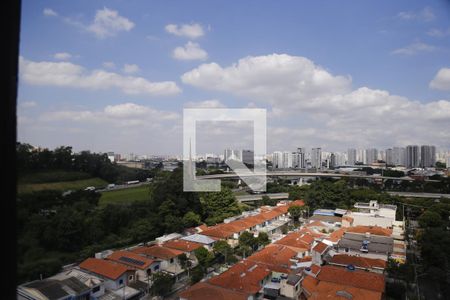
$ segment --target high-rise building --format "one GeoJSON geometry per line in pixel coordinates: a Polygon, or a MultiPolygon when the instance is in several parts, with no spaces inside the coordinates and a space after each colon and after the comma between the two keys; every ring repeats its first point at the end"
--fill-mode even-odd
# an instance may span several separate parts
{"type": "Polygon", "coordinates": [[[358,149],[357,152],[356,161],[360,163],[364,163],[366,160],[365,155],[365,151],[362,149],[358,149]]]}
{"type": "Polygon", "coordinates": [[[401,147],[393,147],[392,151],[393,155],[393,165],[402,166],[406,166],[406,152],[405,148],[401,147]]]}
{"type": "Polygon", "coordinates": [[[420,155],[419,150],[419,146],[415,145],[408,145],[406,148],[406,167],[409,168],[414,168],[419,167],[420,155]]]}
{"type": "Polygon", "coordinates": [[[282,152],[278,151],[274,151],[272,157],[272,164],[273,168],[283,168],[282,156],[282,152]]]}
{"type": "Polygon", "coordinates": [[[354,166],[357,160],[357,153],[356,149],[352,148],[347,150],[347,165],[354,166]]]}
{"type": "Polygon", "coordinates": [[[388,148],[387,150],[386,148],[385,155],[385,161],[387,165],[392,165],[396,164],[394,162],[394,157],[393,150],[392,148],[388,148]]]}
{"type": "Polygon", "coordinates": [[[291,152],[287,151],[284,151],[282,154],[282,162],[283,168],[292,168],[292,156],[291,152]]]}
{"type": "Polygon", "coordinates": [[[382,161],[386,161],[386,152],[382,150],[378,151],[378,154],[377,159],[382,161]]]}
{"type": "Polygon", "coordinates": [[[371,164],[375,162],[377,162],[378,158],[378,154],[377,149],[373,148],[369,148],[371,149],[366,149],[365,154],[365,159],[364,163],[367,164],[371,164]]]}
{"type": "Polygon", "coordinates": [[[436,147],[432,145],[422,145],[420,151],[420,166],[424,168],[427,167],[434,167],[436,163],[436,147]]]}
{"type": "Polygon", "coordinates": [[[336,155],[335,153],[331,153],[329,157],[328,168],[333,168],[337,166],[336,155]]]}
{"type": "Polygon", "coordinates": [[[312,168],[321,169],[322,165],[322,153],[321,148],[312,148],[311,155],[311,166],[312,168]]]}
{"type": "Polygon", "coordinates": [[[292,152],[291,154],[292,158],[292,167],[298,169],[307,167],[306,166],[306,152],[304,148],[298,148],[296,152],[292,152]]]}

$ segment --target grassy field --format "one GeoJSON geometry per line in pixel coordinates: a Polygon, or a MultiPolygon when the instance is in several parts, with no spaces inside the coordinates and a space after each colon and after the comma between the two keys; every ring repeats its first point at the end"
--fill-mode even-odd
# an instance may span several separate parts
{"type": "Polygon", "coordinates": [[[84,172],[73,171],[57,170],[51,170],[47,171],[34,172],[22,175],[18,177],[19,183],[27,184],[30,183],[34,184],[41,183],[61,182],[72,181],[86,179],[90,179],[93,177],[89,174],[84,172]]]}
{"type": "Polygon", "coordinates": [[[78,180],[55,182],[37,183],[18,183],[18,193],[27,193],[36,191],[49,190],[57,190],[62,191],[73,190],[84,189],[89,186],[99,187],[103,187],[107,185],[107,182],[99,178],[91,178],[78,180]]]}
{"type": "Polygon", "coordinates": [[[99,202],[99,206],[102,207],[106,206],[108,204],[117,204],[134,202],[139,201],[144,201],[149,199],[149,188],[148,184],[143,186],[123,189],[103,192],[99,202]]]}

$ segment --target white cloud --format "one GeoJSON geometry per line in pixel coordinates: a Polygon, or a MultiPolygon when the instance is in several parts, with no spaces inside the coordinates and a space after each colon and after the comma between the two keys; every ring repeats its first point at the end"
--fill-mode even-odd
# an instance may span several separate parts
{"type": "Polygon", "coordinates": [[[126,18],[119,15],[118,11],[112,10],[105,7],[101,10],[97,10],[94,20],[91,24],[86,27],[87,30],[95,34],[97,37],[102,38],[113,36],[122,31],[130,31],[135,25],[133,22],[126,18]]]}
{"type": "Polygon", "coordinates": [[[409,21],[412,20],[430,22],[428,21],[433,21],[436,17],[433,11],[430,7],[425,7],[425,8],[419,11],[405,11],[401,12],[397,15],[400,19],[409,21]]]}
{"type": "Polygon", "coordinates": [[[450,128],[450,101],[442,100],[423,103],[392,94],[387,91],[363,87],[351,89],[351,77],[334,75],[306,58],[296,56],[272,54],[264,56],[242,58],[236,63],[225,68],[215,63],[204,64],[182,75],[182,82],[207,90],[226,92],[244,99],[245,103],[252,102],[260,106],[270,105],[268,146],[283,149],[294,149],[300,145],[308,147],[319,146],[330,149],[345,149],[350,146],[373,147],[383,147],[413,143],[427,143],[450,147],[450,132],[442,128],[450,128]]]}
{"type": "Polygon", "coordinates": [[[437,47],[421,42],[415,42],[411,44],[402,48],[400,48],[396,49],[391,52],[392,54],[405,55],[414,55],[423,52],[432,52],[437,50],[437,47]]]}
{"type": "Polygon", "coordinates": [[[108,61],[107,62],[103,62],[102,66],[105,68],[112,69],[114,69],[116,66],[114,62],[108,61]]]}
{"type": "Polygon", "coordinates": [[[165,95],[173,95],[181,92],[180,88],[173,81],[153,82],[141,77],[125,76],[112,72],[105,71],[100,69],[89,71],[83,67],[69,62],[49,62],[45,61],[39,62],[30,61],[20,57],[19,63],[20,77],[23,81],[29,84],[35,85],[69,87],[87,89],[107,89],[116,88],[127,94],[165,95]]]}
{"type": "Polygon", "coordinates": [[[32,108],[37,106],[37,103],[34,101],[26,101],[21,103],[18,105],[22,108],[32,108]]]}
{"type": "Polygon", "coordinates": [[[39,120],[45,122],[56,122],[61,121],[82,122],[105,123],[114,123],[118,126],[141,125],[145,124],[148,125],[157,122],[171,121],[180,119],[179,114],[167,111],[160,111],[150,107],[128,102],[123,104],[111,105],[106,106],[103,110],[98,111],[84,110],[65,110],[46,112],[39,116],[39,120]]]}
{"type": "Polygon", "coordinates": [[[72,56],[70,53],[64,52],[58,52],[60,53],[55,53],[53,57],[58,60],[68,60],[73,57],[72,56]]]}
{"type": "Polygon", "coordinates": [[[216,99],[210,99],[212,100],[208,100],[197,102],[189,102],[185,103],[184,107],[189,108],[225,108],[226,106],[218,100],[216,99]]]}
{"type": "Polygon", "coordinates": [[[177,36],[188,37],[186,38],[194,39],[198,38],[204,35],[204,31],[201,25],[197,23],[192,23],[194,24],[184,24],[180,25],[174,24],[167,24],[165,28],[166,32],[173,34],[177,36]]]}
{"type": "Polygon", "coordinates": [[[131,74],[138,73],[140,70],[139,66],[135,64],[125,64],[123,67],[123,72],[128,73],[126,74],[131,74]]]}
{"type": "Polygon", "coordinates": [[[321,67],[316,65],[307,58],[282,54],[273,54],[264,56],[242,58],[236,64],[223,68],[216,63],[203,64],[181,76],[182,81],[187,84],[206,89],[233,92],[231,93],[259,99],[252,99],[252,101],[267,101],[271,103],[308,101],[314,98],[350,91],[351,79],[347,76],[334,76],[321,67]]]}
{"type": "Polygon", "coordinates": [[[207,52],[200,47],[199,44],[190,41],[183,47],[178,47],[173,50],[173,56],[175,59],[182,60],[203,60],[207,59],[208,55],[207,52]]]}
{"type": "Polygon", "coordinates": [[[429,86],[430,88],[440,90],[446,91],[450,91],[450,68],[441,68],[430,83],[429,86]]]}
{"type": "Polygon", "coordinates": [[[442,38],[448,36],[450,36],[450,28],[446,29],[448,30],[443,30],[434,28],[434,29],[429,30],[427,33],[428,35],[433,37],[442,38]]]}
{"type": "Polygon", "coordinates": [[[49,8],[45,8],[43,11],[43,15],[46,16],[58,16],[58,15],[54,10],[49,8]]]}

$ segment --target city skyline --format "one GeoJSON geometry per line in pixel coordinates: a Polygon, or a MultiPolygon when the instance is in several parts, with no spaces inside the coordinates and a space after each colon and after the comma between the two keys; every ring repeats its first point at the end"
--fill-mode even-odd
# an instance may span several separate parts
{"type": "MultiPolygon", "coordinates": [[[[225,5],[218,10],[205,2],[185,3],[169,6],[157,1],[148,6],[139,1],[131,5],[119,1],[94,3],[87,1],[63,4],[53,1],[40,2],[24,1],[21,34],[18,110],[18,137],[20,141],[46,147],[70,145],[79,150],[179,154],[182,148],[182,111],[183,107],[234,108],[258,107],[268,110],[268,150],[296,148],[298,143],[304,146],[343,151],[351,145],[357,148],[367,148],[374,144],[381,149],[396,144],[433,144],[440,148],[450,148],[450,104],[450,67],[448,63],[450,44],[447,33],[450,23],[445,2],[434,1],[426,4],[420,1],[361,3],[355,1],[345,7],[332,3],[287,2],[283,7],[270,2],[246,2],[239,5],[239,10],[225,5]],[[351,18],[357,24],[365,24],[356,30],[352,24],[341,20],[351,18]],[[234,16],[232,22],[225,16],[234,16]],[[258,14],[248,13],[257,10],[258,14]]],[[[220,127],[210,127],[204,132],[205,140],[231,142],[239,140],[243,124],[223,136],[220,127]]],[[[225,146],[214,142],[210,151],[220,152],[225,146]]]]}

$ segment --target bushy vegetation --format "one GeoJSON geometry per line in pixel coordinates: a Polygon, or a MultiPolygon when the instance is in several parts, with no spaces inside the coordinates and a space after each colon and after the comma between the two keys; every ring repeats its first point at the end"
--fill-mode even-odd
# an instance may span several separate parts
{"type": "MultiPolygon", "coordinates": [[[[240,208],[231,191],[225,187],[220,193],[183,193],[183,170],[179,168],[172,172],[158,172],[150,186],[126,189],[121,191],[107,192],[104,197],[99,193],[81,190],[75,191],[64,196],[61,191],[53,190],[34,191],[20,194],[17,200],[18,222],[18,273],[20,282],[37,279],[41,276],[45,277],[54,274],[65,264],[80,261],[99,251],[151,240],[166,233],[181,231],[186,227],[195,226],[207,220],[210,224],[221,221],[225,218],[240,212],[240,208]],[[129,201],[134,196],[139,197],[139,201],[129,201]],[[221,202],[217,207],[218,198],[221,202]]],[[[41,155],[37,152],[25,159],[33,160],[41,155]]],[[[65,165],[69,172],[73,171],[73,165],[65,165]]],[[[105,164],[114,167],[110,162],[105,160],[105,164]]],[[[62,168],[58,163],[54,167],[62,168]]],[[[46,156],[52,156],[45,152],[46,156]]]]}
{"type": "Polygon", "coordinates": [[[143,181],[147,178],[153,176],[153,171],[137,169],[133,169],[117,165],[111,162],[105,153],[92,153],[88,151],[83,151],[79,153],[73,153],[72,147],[64,146],[58,147],[53,150],[36,148],[28,144],[17,143],[16,147],[17,157],[17,169],[19,177],[19,182],[36,183],[69,181],[74,180],[85,179],[88,177],[97,177],[111,183],[120,183],[132,180],[138,180],[143,181]]]}

